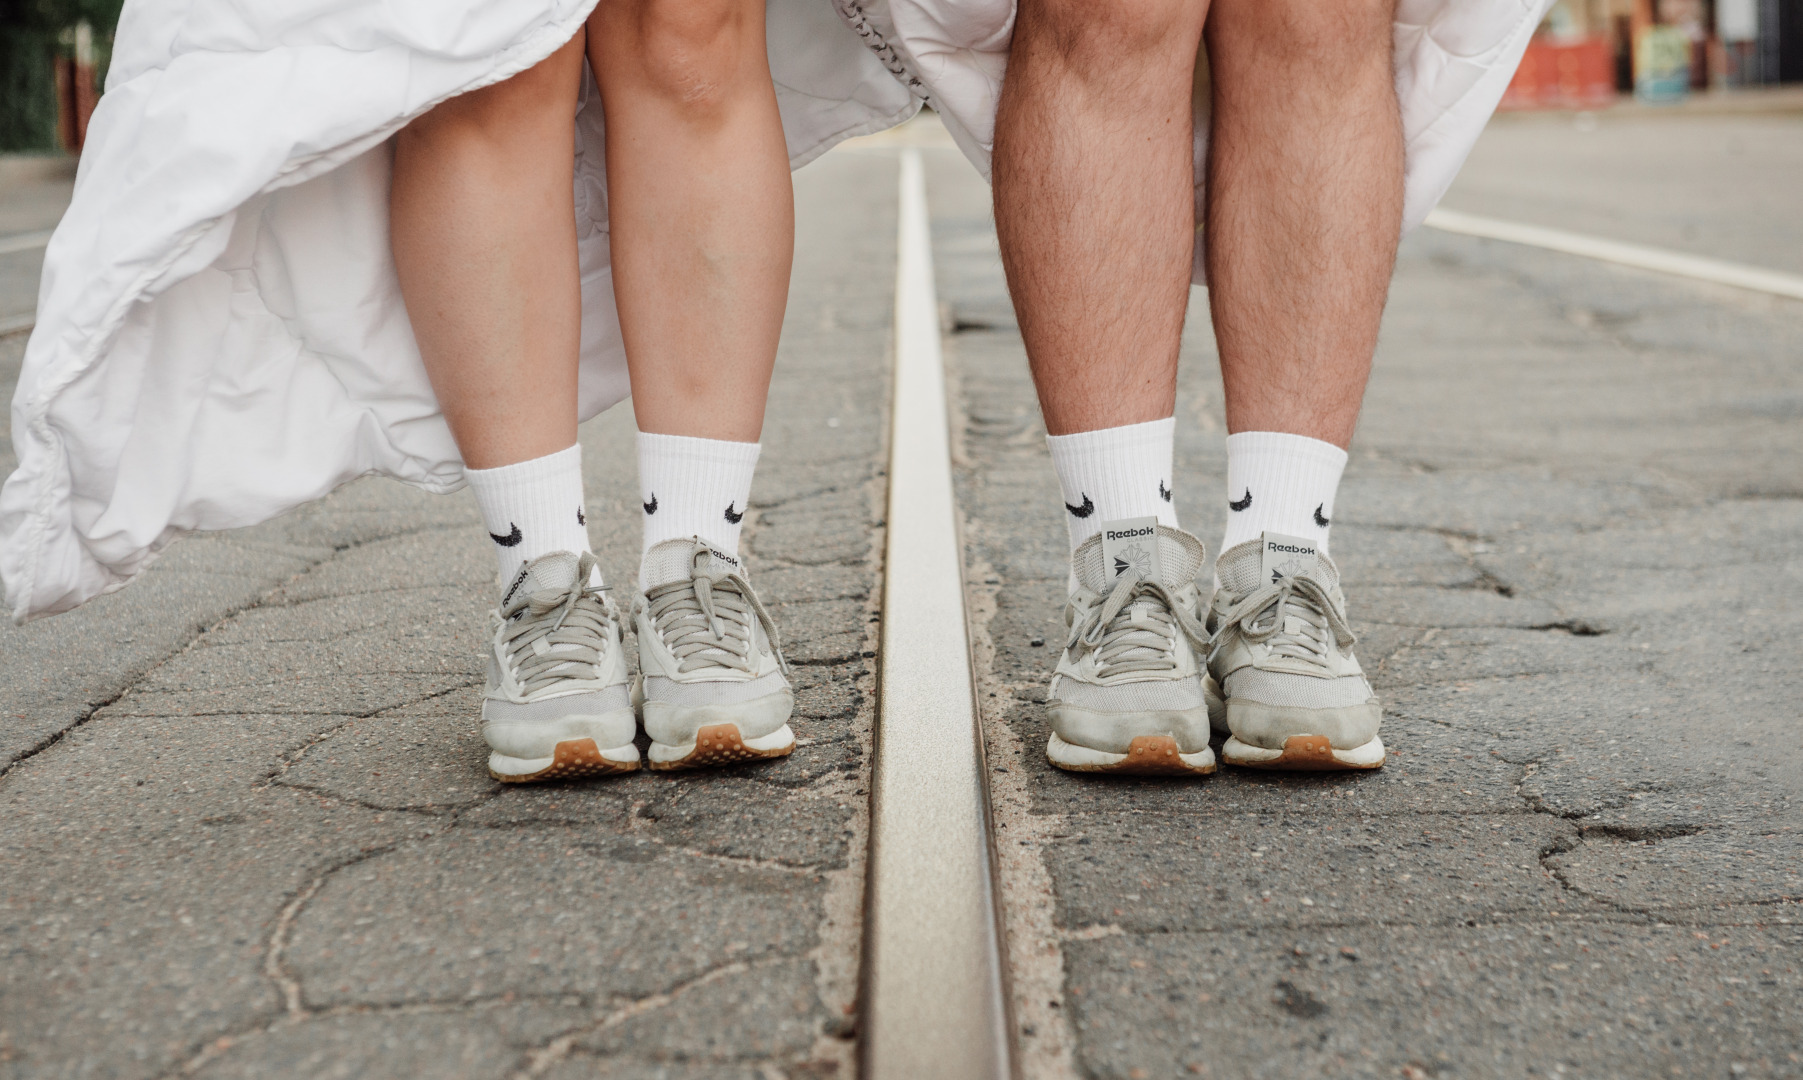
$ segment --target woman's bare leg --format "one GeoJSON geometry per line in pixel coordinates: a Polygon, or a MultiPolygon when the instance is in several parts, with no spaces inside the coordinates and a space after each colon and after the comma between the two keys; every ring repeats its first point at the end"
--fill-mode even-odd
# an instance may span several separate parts
{"type": "Polygon", "coordinates": [[[400,283],[425,365],[467,467],[483,470],[535,459],[576,443],[576,393],[581,309],[573,196],[573,117],[581,79],[583,34],[533,68],[501,83],[448,100],[404,128],[396,140],[391,210],[391,241],[400,283]]]}
{"type": "Polygon", "coordinates": [[[627,351],[637,422],[644,432],[750,443],[758,439],[787,296],[793,248],[794,210],[788,159],[766,55],[763,0],[602,0],[589,22],[588,54],[601,90],[607,130],[606,155],[615,292],[627,351]]]}

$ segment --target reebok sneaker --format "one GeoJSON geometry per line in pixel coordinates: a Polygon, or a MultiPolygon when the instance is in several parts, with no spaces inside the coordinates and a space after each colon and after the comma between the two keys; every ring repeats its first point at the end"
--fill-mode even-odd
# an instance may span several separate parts
{"type": "Polygon", "coordinates": [[[1210,744],[1209,703],[1218,696],[1199,655],[1206,642],[1200,594],[1195,579],[1206,557],[1202,543],[1190,534],[1147,518],[1108,522],[1072,556],[1078,586],[1066,603],[1067,641],[1050,686],[1047,707],[1052,729],[1046,753],[1053,766],[1072,771],[1142,774],[1208,774],[1216,768],[1210,744]]]}
{"type": "Polygon", "coordinates": [[[1231,732],[1221,755],[1227,764],[1290,770],[1372,769],[1384,765],[1385,751],[1380,738],[1381,708],[1351,649],[1356,640],[1348,624],[1336,566],[1315,542],[1267,532],[1220,555],[1216,570],[1220,583],[1208,617],[1213,639],[1208,664],[1225,697],[1225,707],[1215,718],[1217,728],[1231,732]]]}
{"type": "Polygon", "coordinates": [[[666,540],[645,553],[645,579],[651,583],[635,606],[635,629],[639,644],[640,675],[632,697],[652,742],[648,754],[651,769],[663,770],[711,766],[789,755],[796,741],[788,725],[794,703],[774,624],[750,586],[737,559],[717,551],[698,538],[666,540]]]}
{"type": "Polygon", "coordinates": [[[601,587],[590,585],[596,563],[591,553],[554,552],[541,556],[520,568],[492,614],[487,686],[482,709],[482,733],[491,750],[488,770],[495,779],[512,783],[634,772],[640,762],[618,617],[601,587]]]}

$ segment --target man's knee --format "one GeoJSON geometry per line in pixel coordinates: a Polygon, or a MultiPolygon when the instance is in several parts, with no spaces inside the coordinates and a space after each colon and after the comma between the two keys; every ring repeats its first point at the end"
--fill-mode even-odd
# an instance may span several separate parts
{"type": "Polygon", "coordinates": [[[590,23],[599,65],[630,69],[631,80],[645,91],[699,112],[716,110],[736,92],[738,81],[761,58],[763,9],[762,0],[601,0],[590,23]]]}
{"type": "Polygon", "coordinates": [[[1348,68],[1381,61],[1387,65],[1392,41],[1395,0],[1340,0],[1326,5],[1312,0],[1216,0],[1208,22],[1212,49],[1243,52],[1289,67],[1316,72],[1327,78],[1336,78],[1348,68]]]}
{"type": "Polygon", "coordinates": [[[1198,0],[1021,0],[1016,31],[1033,34],[1035,48],[1050,49],[1073,67],[1118,70],[1134,65],[1134,61],[1172,51],[1194,53],[1194,26],[1202,9],[1198,0]]]}

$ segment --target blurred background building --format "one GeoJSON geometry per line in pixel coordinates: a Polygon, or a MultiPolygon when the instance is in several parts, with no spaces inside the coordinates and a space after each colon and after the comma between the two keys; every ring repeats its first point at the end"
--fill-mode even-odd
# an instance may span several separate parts
{"type": "Polygon", "coordinates": [[[1803,82],[1803,0],[1557,0],[1528,52],[1504,100],[1503,108],[1599,108],[1628,93],[1651,102],[1674,101],[1696,91],[1723,90],[1803,82]]]}
{"type": "MultiPolygon", "coordinates": [[[[1504,109],[1597,109],[1630,94],[1649,102],[1674,101],[1695,92],[1803,83],[1803,0],[1557,0],[1503,100],[1504,109]]],[[[103,79],[122,0],[0,0],[0,152],[79,152],[103,79]]]]}

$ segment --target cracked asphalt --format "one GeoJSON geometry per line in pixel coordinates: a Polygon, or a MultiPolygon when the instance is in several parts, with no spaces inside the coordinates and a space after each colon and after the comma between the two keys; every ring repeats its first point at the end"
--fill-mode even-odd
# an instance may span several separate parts
{"type": "MultiPolygon", "coordinates": [[[[1796,701],[1803,686],[1803,304],[1663,278],[1542,251],[1421,230],[1404,241],[1369,395],[1340,496],[1334,537],[1363,661],[1384,703],[1388,767],[1373,774],[1276,776],[1232,769],[1204,779],[1135,781],[1060,773],[1044,763],[1044,689],[1062,639],[1067,552],[1060,500],[996,248],[987,189],[952,150],[929,157],[936,267],[945,316],[968,570],[1021,1055],[1029,1077],[1803,1077],[1803,754],[1796,701]]],[[[1600,214],[1657,221],[1688,194],[1700,202],[1682,232],[1703,237],[1738,205],[1714,201],[1726,186],[1759,190],[1711,255],[1749,258],[1797,229],[1796,198],[1762,183],[1803,150],[1803,118],[1691,120],[1665,132],[1603,116],[1600,129],[1567,137],[1550,117],[1495,125],[1446,204],[1543,223],[1595,227],[1600,214]],[[1696,143],[1699,129],[1750,151],[1728,178],[1691,163],[1657,171],[1676,139],[1696,143]],[[1522,195],[1522,154],[1533,148],[1533,185],[1522,195]],[[1637,170],[1647,178],[1623,193],[1612,184],[1637,170]],[[1775,199],[1793,213],[1761,219],[1775,199]]],[[[1176,507],[1214,554],[1225,519],[1222,395],[1204,291],[1194,290],[1180,378],[1176,507]]],[[[1677,244],[1679,230],[1652,224],[1623,236],[1677,244]]]]}
{"type": "MultiPolygon", "coordinates": [[[[799,172],[796,277],[744,543],[752,576],[782,630],[795,672],[798,748],[792,758],[748,768],[521,788],[491,782],[476,724],[493,561],[470,496],[435,497],[372,478],[263,526],[180,541],[137,583],[73,613],[0,633],[0,1077],[655,1077],[673,1080],[850,1075],[861,902],[894,258],[894,153],[843,151],[799,172]]],[[[639,526],[630,408],[621,407],[582,429],[591,534],[610,582],[635,581],[639,526]]],[[[9,401],[26,335],[0,337],[0,378],[9,401]]]]}
{"type": "MultiPolygon", "coordinates": [[[[1229,770],[1192,782],[1064,775],[1044,764],[1044,687],[1061,638],[1066,549],[1060,503],[996,250],[987,188],[944,138],[915,127],[926,163],[1016,1034],[1024,1077],[1803,1077],[1803,753],[1796,705],[1803,612],[1803,305],[1424,230],[1407,239],[1334,533],[1362,657],[1386,706],[1387,767],[1372,775],[1282,777],[1229,770]]],[[[472,501],[367,479],[262,527],[180,541],[133,586],[72,613],[0,634],[0,1078],[325,1077],[820,1078],[852,1075],[894,278],[896,154],[879,139],[839,149],[797,173],[798,263],[744,548],[795,662],[801,746],[789,760],[733,770],[506,789],[488,780],[475,720],[491,560],[472,501]]],[[[1495,125],[1447,205],[1750,261],[1790,250],[1771,182],[1803,151],[1803,120],[1609,118],[1580,140],[1544,117],[1495,125]],[[1666,185],[1646,183],[1675,143],[1661,129],[1741,147],[1749,157],[1727,178],[1679,161],[1666,185]],[[1671,187],[1707,183],[1710,208],[1674,225],[1671,187]]],[[[1195,293],[1180,379],[1177,507],[1212,551],[1224,520],[1220,380],[1202,292],[1195,293]]],[[[610,581],[631,581],[638,529],[628,409],[583,428],[591,531],[610,581]]],[[[53,178],[0,191],[0,234],[51,225],[67,183],[53,178]]],[[[0,315],[29,309],[35,254],[0,260],[0,315]]],[[[25,336],[0,336],[0,387],[9,399],[25,336]]]]}

